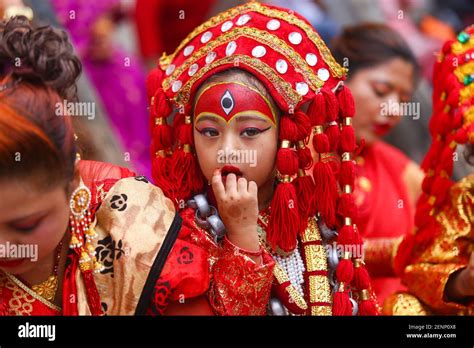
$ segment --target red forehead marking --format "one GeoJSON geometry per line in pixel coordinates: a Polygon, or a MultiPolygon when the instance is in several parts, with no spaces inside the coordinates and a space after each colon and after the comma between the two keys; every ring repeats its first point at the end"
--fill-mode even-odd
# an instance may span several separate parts
{"type": "Polygon", "coordinates": [[[241,115],[257,115],[267,119],[276,127],[276,114],[267,98],[255,89],[239,82],[218,82],[208,86],[198,95],[194,113],[196,122],[200,116],[207,115],[214,115],[222,118],[228,123],[235,117],[241,115]]]}

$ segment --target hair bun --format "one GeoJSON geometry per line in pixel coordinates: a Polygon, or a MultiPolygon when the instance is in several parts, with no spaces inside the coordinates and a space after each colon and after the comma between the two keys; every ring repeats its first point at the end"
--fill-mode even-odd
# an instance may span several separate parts
{"type": "Polygon", "coordinates": [[[81,64],[78,58],[74,53],[73,48],[65,32],[48,26],[34,28],[28,19],[23,16],[17,16],[0,23],[0,57],[2,73],[11,73],[16,77],[31,83],[42,83],[56,90],[62,98],[73,98],[76,92],[75,83],[81,71],[81,64]]]}

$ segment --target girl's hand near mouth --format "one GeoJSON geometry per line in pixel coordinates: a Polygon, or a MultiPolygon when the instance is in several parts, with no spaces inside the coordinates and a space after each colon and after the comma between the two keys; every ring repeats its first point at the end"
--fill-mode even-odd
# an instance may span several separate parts
{"type": "MultiPolygon", "coordinates": [[[[220,170],[216,169],[213,174],[212,181],[212,186],[218,206],[219,213],[227,230],[227,237],[229,241],[238,247],[251,252],[258,252],[260,249],[257,230],[258,208],[258,189],[257,184],[253,181],[248,181],[243,177],[237,178],[236,174],[232,173],[227,174],[227,178],[224,185],[220,170]]],[[[261,263],[261,256],[250,256],[256,262],[261,263]]]]}

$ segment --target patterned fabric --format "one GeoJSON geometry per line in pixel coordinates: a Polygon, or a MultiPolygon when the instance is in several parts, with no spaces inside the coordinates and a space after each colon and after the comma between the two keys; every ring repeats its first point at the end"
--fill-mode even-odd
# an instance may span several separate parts
{"type": "MultiPolygon", "coordinates": [[[[474,303],[459,303],[448,301],[445,297],[445,289],[447,281],[453,273],[466,267],[470,256],[474,249],[474,174],[456,184],[451,188],[449,204],[436,216],[436,232],[438,237],[422,252],[420,257],[406,268],[402,280],[407,286],[411,295],[416,297],[426,308],[427,313],[455,315],[460,314],[474,314],[474,303]]],[[[409,316],[410,311],[394,310],[393,305],[385,304],[384,309],[386,315],[395,312],[409,316]]]]}
{"type": "MultiPolygon", "coordinates": [[[[98,260],[104,264],[105,268],[101,273],[94,275],[94,281],[99,291],[103,311],[105,315],[134,315],[141,299],[148,304],[160,299],[145,296],[145,291],[155,267],[155,262],[167,234],[175,220],[175,212],[173,204],[163,195],[160,189],[149,183],[145,177],[132,177],[133,173],[126,169],[96,162],[80,161],[80,170],[84,183],[91,189],[92,197],[91,211],[95,217],[94,227],[99,236],[94,242],[98,260]]],[[[85,285],[78,264],[77,254],[70,252],[67,259],[63,285],[63,310],[35,295],[32,291],[17,284],[0,271],[0,314],[7,315],[91,315],[85,285]]]]}

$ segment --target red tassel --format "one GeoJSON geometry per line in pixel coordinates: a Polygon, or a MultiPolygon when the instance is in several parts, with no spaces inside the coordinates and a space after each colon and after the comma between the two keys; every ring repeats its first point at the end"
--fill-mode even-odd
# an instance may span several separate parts
{"type": "Polygon", "coordinates": [[[292,176],[298,172],[298,158],[297,153],[293,149],[287,148],[279,148],[277,154],[277,158],[276,165],[278,170],[281,175],[288,175],[292,176]]]}
{"type": "Polygon", "coordinates": [[[336,316],[347,316],[352,314],[352,307],[353,307],[348,294],[349,293],[345,292],[338,291],[334,294],[333,299],[333,315],[336,316]]]}
{"type": "Polygon", "coordinates": [[[337,244],[343,246],[354,245],[356,241],[355,242],[354,234],[354,230],[353,226],[349,225],[344,225],[339,231],[338,233],[337,244]]]}
{"type": "Polygon", "coordinates": [[[340,176],[339,181],[342,187],[343,186],[348,185],[352,187],[354,187],[355,177],[355,165],[353,161],[342,161],[341,163],[340,176]]]}
{"type": "Polygon", "coordinates": [[[349,284],[350,284],[353,278],[354,274],[354,270],[353,263],[351,260],[345,259],[341,259],[338,264],[338,265],[336,269],[336,276],[339,282],[343,282],[349,284]]]}
{"type": "Polygon", "coordinates": [[[468,138],[469,139],[467,130],[463,128],[460,128],[456,133],[454,137],[454,139],[457,143],[461,144],[465,144],[468,142],[468,138]]]}
{"type": "Polygon", "coordinates": [[[341,145],[342,152],[354,152],[356,148],[356,141],[354,129],[352,126],[343,126],[341,133],[340,143],[341,145]]]}
{"type": "Polygon", "coordinates": [[[279,127],[280,127],[279,134],[279,140],[281,141],[285,140],[289,140],[290,142],[295,143],[299,140],[298,134],[298,128],[295,122],[292,117],[285,115],[284,115],[280,118],[280,122],[279,127]]]}
{"type": "Polygon", "coordinates": [[[299,168],[306,170],[310,169],[313,165],[313,160],[312,156],[311,151],[308,147],[301,148],[299,145],[297,149],[298,162],[299,168]]]}
{"type": "Polygon", "coordinates": [[[362,264],[357,267],[355,267],[354,274],[354,284],[357,289],[366,289],[370,287],[370,277],[368,271],[362,264]]]}
{"type": "Polygon", "coordinates": [[[353,221],[356,217],[357,208],[356,207],[354,197],[350,194],[344,193],[339,197],[338,202],[337,212],[339,216],[344,217],[350,217],[353,221]]]}
{"type": "Polygon", "coordinates": [[[294,115],[294,116],[298,131],[298,140],[304,140],[306,145],[307,141],[307,140],[311,134],[311,121],[309,117],[305,113],[301,111],[297,111],[294,115]]]}
{"type": "Polygon", "coordinates": [[[332,91],[326,89],[322,89],[320,93],[324,96],[325,108],[325,122],[329,123],[336,120],[338,116],[339,112],[339,105],[337,97],[336,97],[332,91]]]}
{"type": "Polygon", "coordinates": [[[359,302],[359,312],[358,310],[359,315],[364,316],[375,316],[379,314],[376,306],[374,302],[375,301],[368,299],[370,300],[364,300],[359,302]]]}
{"type": "Polygon", "coordinates": [[[441,113],[435,117],[436,121],[436,127],[435,125],[436,130],[436,134],[438,134],[442,136],[449,134],[451,130],[451,117],[448,113],[444,112],[441,113]]]}
{"type": "Polygon", "coordinates": [[[187,124],[185,123],[180,126],[178,133],[178,140],[181,145],[187,144],[192,145],[194,144],[193,129],[191,124],[187,124]]]}
{"type": "Polygon", "coordinates": [[[453,183],[449,178],[446,178],[439,176],[434,180],[431,194],[436,197],[436,206],[440,206],[444,203],[448,196],[449,191],[453,183]]]}
{"type": "Polygon", "coordinates": [[[326,111],[326,104],[324,95],[321,93],[317,93],[319,94],[316,94],[308,109],[308,114],[312,126],[321,125],[325,123],[326,119],[327,112],[326,111]]]}
{"type": "Polygon", "coordinates": [[[152,69],[146,80],[146,85],[147,97],[149,101],[155,94],[158,88],[162,87],[161,86],[163,74],[162,70],[159,68],[156,68],[152,69]]]}
{"type": "Polygon", "coordinates": [[[325,153],[329,152],[330,147],[329,142],[329,140],[326,134],[322,133],[320,134],[315,134],[313,138],[313,146],[316,152],[319,153],[325,153]]]}
{"type": "Polygon", "coordinates": [[[343,89],[339,91],[338,95],[338,99],[339,103],[340,113],[343,118],[348,117],[354,117],[355,115],[355,106],[353,97],[351,92],[349,88],[344,87],[343,89]]]}
{"type": "Polygon", "coordinates": [[[203,176],[196,158],[193,154],[180,148],[174,151],[171,163],[171,169],[170,176],[175,180],[179,192],[175,192],[175,199],[178,201],[188,199],[191,194],[202,191],[204,183],[203,176]]]}
{"type": "Polygon", "coordinates": [[[397,250],[397,254],[395,256],[393,264],[394,270],[397,276],[402,277],[405,269],[408,264],[410,264],[413,258],[413,250],[415,246],[415,238],[414,234],[410,234],[406,235],[400,244],[397,250]]]}
{"type": "Polygon", "coordinates": [[[283,182],[278,184],[275,190],[271,205],[271,210],[267,233],[267,240],[272,248],[280,247],[284,251],[288,252],[294,250],[296,243],[298,233],[298,229],[300,225],[299,215],[296,192],[294,186],[290,183],[285,183],[283,182]]]}
{"type": "Polygon", "coordinates": [[[103,314],[99,292],[98,291],[94,280],[92,271],[83,271],[82,276],[84,281],[89,308],[92,316],[99,316],[103,314]]]}
{"type": "Polygon", "coordinates": [[[315,215],[317,213],[312,208],[311,201],[315,186],[312,177],[308,175],[304,175],[296,178],[293,182],[298,200],[298,207],[302,218],[301,224],[300,231],[302,231],[306,228],[307,222],[307,217],[315,215]]]}
{"type": "Polygon", "coordinates": [[[326,128],[325,134],[327,135],[329,143],[329,149],[331,152],[335,152],[339,148],[340,138],[340,134],[339,127],[336,125],[331,125],[326,128]]]}
{"type": "Polygon", "coordinates": [[[431,193],[431,189],[433,185],[434,179],[435,178],[434,175],[426,175],[422,183],[422,191],[427,194],[429,194],[431,193]]]}
{"type": "Polygon", "coordinates": [[[162,190],[166,197],[173,197],[174,191],[173,180],[171,180],[169,175],[169,171],[171,160],[169,157],[163,157],[154,155],[152,162],[152,174],[153,182],[162,190]]]}
{"type": "Polygon", "coordinates": [[[423,160],[421,166],[422,169],[426,172],[430,169],[434,168],[445,145],[444,141],[438,140],[434,140],[427,154],[423,160]]]}
{"type": "Polygon", "coordinates": [[[428,203],[427,199],[429,199],[424,195],[420,197],[416,207],[415,218],[415,225],[419,228],[421,228],[429,223],[429,221],[431,218],[430,213],[433,208],[433,206],[432,205],[428,203]]]}
{"type": "Polygon", "coordinates": [[[322,216],[325,222],[328,227],[334,227],[336,221],[335,216],[335,207],[337,195],[337,184],[330,165],[322,162],[318,162],[314,164],[313,172],[313,176],[315,187],[313,198],[313,202],[316,209],[322,216]]]}
{"type": "Polygon", "coordinates": [[[168,149],[172,147],[172,130],[170,126],[166,124],[162,124],[164,125],[158,125],[154,126],[152,136],[153,152],[156,153],[156,151],[168,149]]]}

